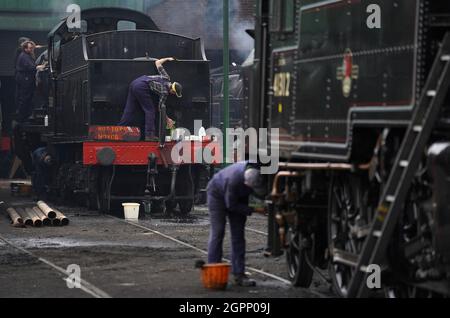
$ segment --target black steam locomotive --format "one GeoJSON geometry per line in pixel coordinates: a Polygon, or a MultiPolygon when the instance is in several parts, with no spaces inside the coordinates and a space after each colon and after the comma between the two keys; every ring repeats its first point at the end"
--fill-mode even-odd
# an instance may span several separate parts
{"type": "MultiPolygon", "coordinates": [[[[171,151],[176,143],[168,138],[169,134],[164,123],[167,115],[176,121],[178,127],[189,129],[194,135],[194,121],[201,121],[204,128],[210,128],[210,88],[209,67],[201,40],[160,31],[150,17],[141,13],[125,9],[101,8],[85,10],[81,14],[81,30],[69,30],[65,19],[50,32],[48,54],[50,83],[48,108],[42,114],[35,114],[35,123],[20,126],[16,132],[16,150],[25,162],[29,161],[29,154],[38,147],[45,146],[56,156],[56,164],[52,167],[51,187],[60,198],[83,200],[92,208],[109,212],[113,203],[128,202],[144,202],[147,211],[173,210],[178,204],[183,215],[189,213],[193,207],[194,199],[201,189],[200,176],[206,175],[206,168],[200,157],[191,162],[173,161],[171,151]],[[142,142],[138,133],[136,140],[136,127],[117,127],[124,109],[130,83],[139,76],[157,74],[154,59],[173,55],[178,60],[164,65],[172,80],[183,83],[185,93],[182,99],[168,98],[166,108],[159,111],[159,132],[160,142],[142,142]]],[[[194,143],[192,139],[184,141],[194,149],[205,147],[203,139],[194,143]]]]}
{"type": "Polygon", "coordinates": [[[270,246],[272,253],[278,254],[281,247],[286,249],[289,276],[295,286],[309,287],[315,272],[321,275],[327,267],[330,274],[323,277],[331,282],[339,295],[346,297],[364,297],[382,293],[391,297],[424,297],[450,294],[450,178],[450,100],[448,94],[450,82],[450,3],[443,1],[405,0],[289,0],[281,1],[258,0],[255,34],[256,47],[251,105],[256,105],[249,118],[253,127],[280,128],[272,147],[279,147],[282,160],[279,173],[271,178],[272,191],[271,198],[270,246]]]}

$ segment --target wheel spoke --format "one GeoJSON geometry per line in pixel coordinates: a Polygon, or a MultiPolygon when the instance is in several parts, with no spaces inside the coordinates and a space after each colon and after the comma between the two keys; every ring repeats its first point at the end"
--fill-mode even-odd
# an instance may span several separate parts
{"type": "Polygon", "coordinates": [[[297,230],[295,231],[291,228],[288,232],[287,236],[289,244],[289,246],[286,252],[286,256],[288,265],[288,269],[289,277],[293,285],[299,287],[309,287],[312,281],[313,274],[313,270],[309,267],[305,259],[306,253],[310,253],[308,250],[301,247],[301,243],[303,239],[303,236],[301,232],[297,230]]]}
{"type": "Polygon", "coordinates": [[[290,242],[290,245],[295,249],[293,250],[299,251],[300,249],[299,239],[297,238],[299,238],[298,234],[295,234],[290,242]]]}
{"type": "MultiPolygon", "coordinates": [[[[361,218],[365,220],[363,206],[364,199],[367,195],[367,188],[361,187],[361,183],[356,181],[356,177],[345,175],[340,175],[333,180],[329,198],[330,202],[329,220],[328,224],[329,238],[329,246],[354,254],[358,254],[361,246],[359,239],[353,234],[358,227],[362,226],[361,218]]],[[[338,294],[345,297],[347,293],[347,289],[354,274],[354,269],[350,266],[345,265],[332,262],[329,268],[334,287],[338,294]]]]}

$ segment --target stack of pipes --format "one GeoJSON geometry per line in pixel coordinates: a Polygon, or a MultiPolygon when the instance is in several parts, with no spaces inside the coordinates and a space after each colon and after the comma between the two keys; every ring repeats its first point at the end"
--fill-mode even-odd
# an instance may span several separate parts
{"type": "Polygon", "coordinates": [[[69,219],[62,213],[58,210],[51,208],[44,201],[39,201],[35,207],[29,208],[13,208],[11,207],[6,210],[11,220],[14,227],[18,227],[31,226],[35,227],[50,226],[65,226],[69,225],[69,219]]]}

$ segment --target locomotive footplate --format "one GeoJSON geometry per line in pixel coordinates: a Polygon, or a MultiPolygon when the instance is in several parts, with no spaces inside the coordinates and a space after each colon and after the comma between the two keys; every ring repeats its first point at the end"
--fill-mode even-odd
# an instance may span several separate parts
{"type": "Polygon", "coordinates": [[[219,164],[221,159],[220,146],[218,142],[207,140],[202,141],[191,141],[169,142],[163,146],[156,142],[83,142],[83,166],[102,170],[100,185],[101,205],[100,209],[104,212],[110,212],[112,202],[138,202],[143,204],[146,214],[161,214],[171,213],[178,204],[182,215],[186,215],[191,211],[199,188],[199,171],[204,167],[219,164]],[[135,187],[139,182],[132,184],[127,183],[135,171],[143,178],[142,191],[135,187]]]}
{"type": "Polygon", "coordinates": [[[207,154],[213,160],[207,164],[218,164],[221,160],[220,146],[217,142],[208,140],[200,142],[198,141],[168,142],[162,148],[158,142],[87,142],[83,143],[83,161],[84,165],[89,166],[103,165],[99,154],[106,149],[112,150],[115,156],[113,165],[120,166],[147,166],[150,154],[155,154],[157,161],[157,165],[163,165],[167,167],[170,165],[205,164],[203,155],[207,154]],[[190,155],[185,153],[185,151],[190,151],[190,155]]]}

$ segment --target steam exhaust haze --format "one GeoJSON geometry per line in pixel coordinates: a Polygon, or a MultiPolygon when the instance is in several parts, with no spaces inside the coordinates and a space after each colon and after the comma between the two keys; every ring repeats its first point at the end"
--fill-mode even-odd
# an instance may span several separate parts
{"type": "MultiPolygon", "coordinates": [[[[230,46],[232,49],[242,51],[244,56],[241,57],[245,58],[250,52],[254,45],[254,41],[246,32],[247,29],[254,29],[254,22],[253,15],[249,15],[247,16],[243,15],[243,8],[244,2],[248,3],[248,1],[238,0],[230,0],[230,46]]],[[[223,0],[208,0],[207,23],[209,26],[218,31],[217,34],[219,42],[223,42],[223,0]]]]}
{"type": "Polygon", "coordinates": [[[155,4],[162,2],[162,0],[123,0],[111,1],[107,5],[103,5],[101,1],[79,0],[49,0],[50,6],[53,12],[61,16],[61,18],[67,16],[66,10],[68,6],[72,4],[76,4],[80,6],[82,10],[97,7],[101,7],[105,6],[110,7],[116,7],[127,8],[140,11],[144,11],[144,8],[146,4],[150,5],[155,4]]]}

